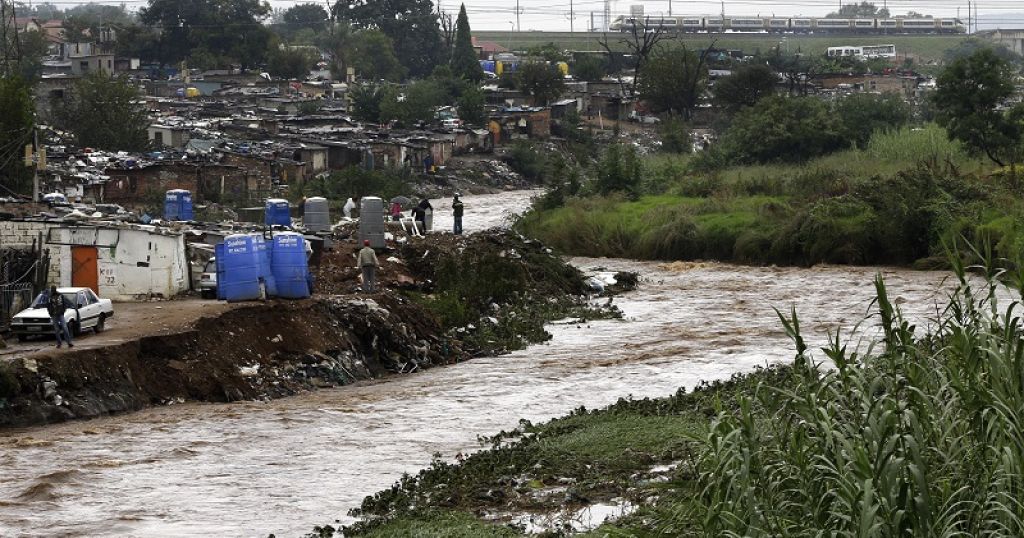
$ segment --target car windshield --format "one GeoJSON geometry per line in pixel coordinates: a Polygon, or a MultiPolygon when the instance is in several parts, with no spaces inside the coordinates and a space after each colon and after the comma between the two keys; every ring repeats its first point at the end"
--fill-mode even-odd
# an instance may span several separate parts
{"type": "Polygon", "coordinates": [[[204,272],[209,273],[216,273],[216,262],[211,260],[212,261],[207,262],[207,263],[204,268],[204,272]]]}
{"type": "MultiPolygon", "coordinates": [[[[32,305],[32,308],[45,308],[47,305],[49,294],[47,293],[42,293],[37,296],[32,305]]],[[[72,305],[76,303],[75,302],[76,297],[75,293],[62,293],[67,303],[72,305]]]]}

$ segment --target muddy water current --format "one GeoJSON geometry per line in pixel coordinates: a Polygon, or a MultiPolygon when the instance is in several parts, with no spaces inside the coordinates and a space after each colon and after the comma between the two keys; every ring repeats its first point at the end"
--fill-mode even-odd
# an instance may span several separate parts
{"type": "Polygon", "coordinates": [[[857,324],[868,310],[874,274],[883,272],[891,293],[909,314],[926,324],[948,284],[946,274],[872,268],[818,267],[813,269],[740,267],[722,264],[658,263],[580,258],[573,261],[583,269],[634,270],[645,275],[640,290],[615,300],[626,316],[621,320],[552,324],[553,341],[507,356],[478,359],[450,367],[333,390],[323,390],[277,401],[178,405],[96,420],[0,433],[0,536],[267,536],[297,536],[317,525],[341,519],[366,496],[427,465],[435,452],[446,458],[477,448],[476,437],[514,427],[519,419],[544,420],[581,406],[596,407],[612,403],[621,396],[661,396],[703,380],[721,379],[757,366],[791,359],[792,350],[771,307],[797,308],[810,342],[823,345],[828,330],[857,324]]]}

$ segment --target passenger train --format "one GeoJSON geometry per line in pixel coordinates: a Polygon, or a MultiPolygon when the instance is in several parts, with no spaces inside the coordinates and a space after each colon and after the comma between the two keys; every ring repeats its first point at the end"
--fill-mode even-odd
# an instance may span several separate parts
{"type": "Polygon", "coordinates": [[[956,34],[965,32],[964,22],[954,18],[833,18],[739,17],[646,16],[642,17],[619,16],[609,26],[611,31],[630,32],[635,24],[649,31],[658,28],[665,31],[684,32],[715,32],[728,31],[739,32],[860,34],[956,34]]]}

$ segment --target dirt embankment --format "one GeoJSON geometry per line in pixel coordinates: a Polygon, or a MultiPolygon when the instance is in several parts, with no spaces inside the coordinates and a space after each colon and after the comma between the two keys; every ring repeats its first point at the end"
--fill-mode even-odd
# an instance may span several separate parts
{"type": "Polygon", "coordinates": [[[25,426],[98,416],[187,400],[220,402],[279,397],[319,387],[329,387],[459,361],[465,357],[458,343],[447,340],[429,314],[396,295],[376,294],[364,296],[323,298],[296,302],[272,302],[241,307],[197,321],[193,327],[179,333],[147,336],[109,347],[39,354],[9,361],[0,370],[0,427],[25,426]]]}

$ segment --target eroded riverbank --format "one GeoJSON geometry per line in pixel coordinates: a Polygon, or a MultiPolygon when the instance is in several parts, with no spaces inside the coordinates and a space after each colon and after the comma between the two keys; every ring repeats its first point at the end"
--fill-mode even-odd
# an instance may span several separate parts
{"type": "MultiPolygon", "coordinates": [[[[640,271],[646,278],[639,291],[615,299],[625,319],[553,325],[553,341],[505,356],[485,358],[427,372],[268,402],[238,402],[225,405],[187,404],[79,423],[6,432],[0,441],[0,535],[179,535],[294,536],[334,518],[352,521],[344,515],[366,496],[427,465],[435,452],[446,458],[478,448],[475,437],[513,428],[521,417],[539,422],[583,405],[593,408],[612,403],[621,396],[662,396],[703,380],[722,379],[763,364],[789,360],[793,352],[771,308],[796,306],[812,345],[824,343],[826,330],[855,325],[868,310],[875,268],[820,267],[811,269],[738,267],[718,264],[661,264],[611,260],[576,259],[577,267],[640,271]]],[[[927,319],[943,296],[947,274],[884,269],[891,293],[919,320],[927,319]]]]}

